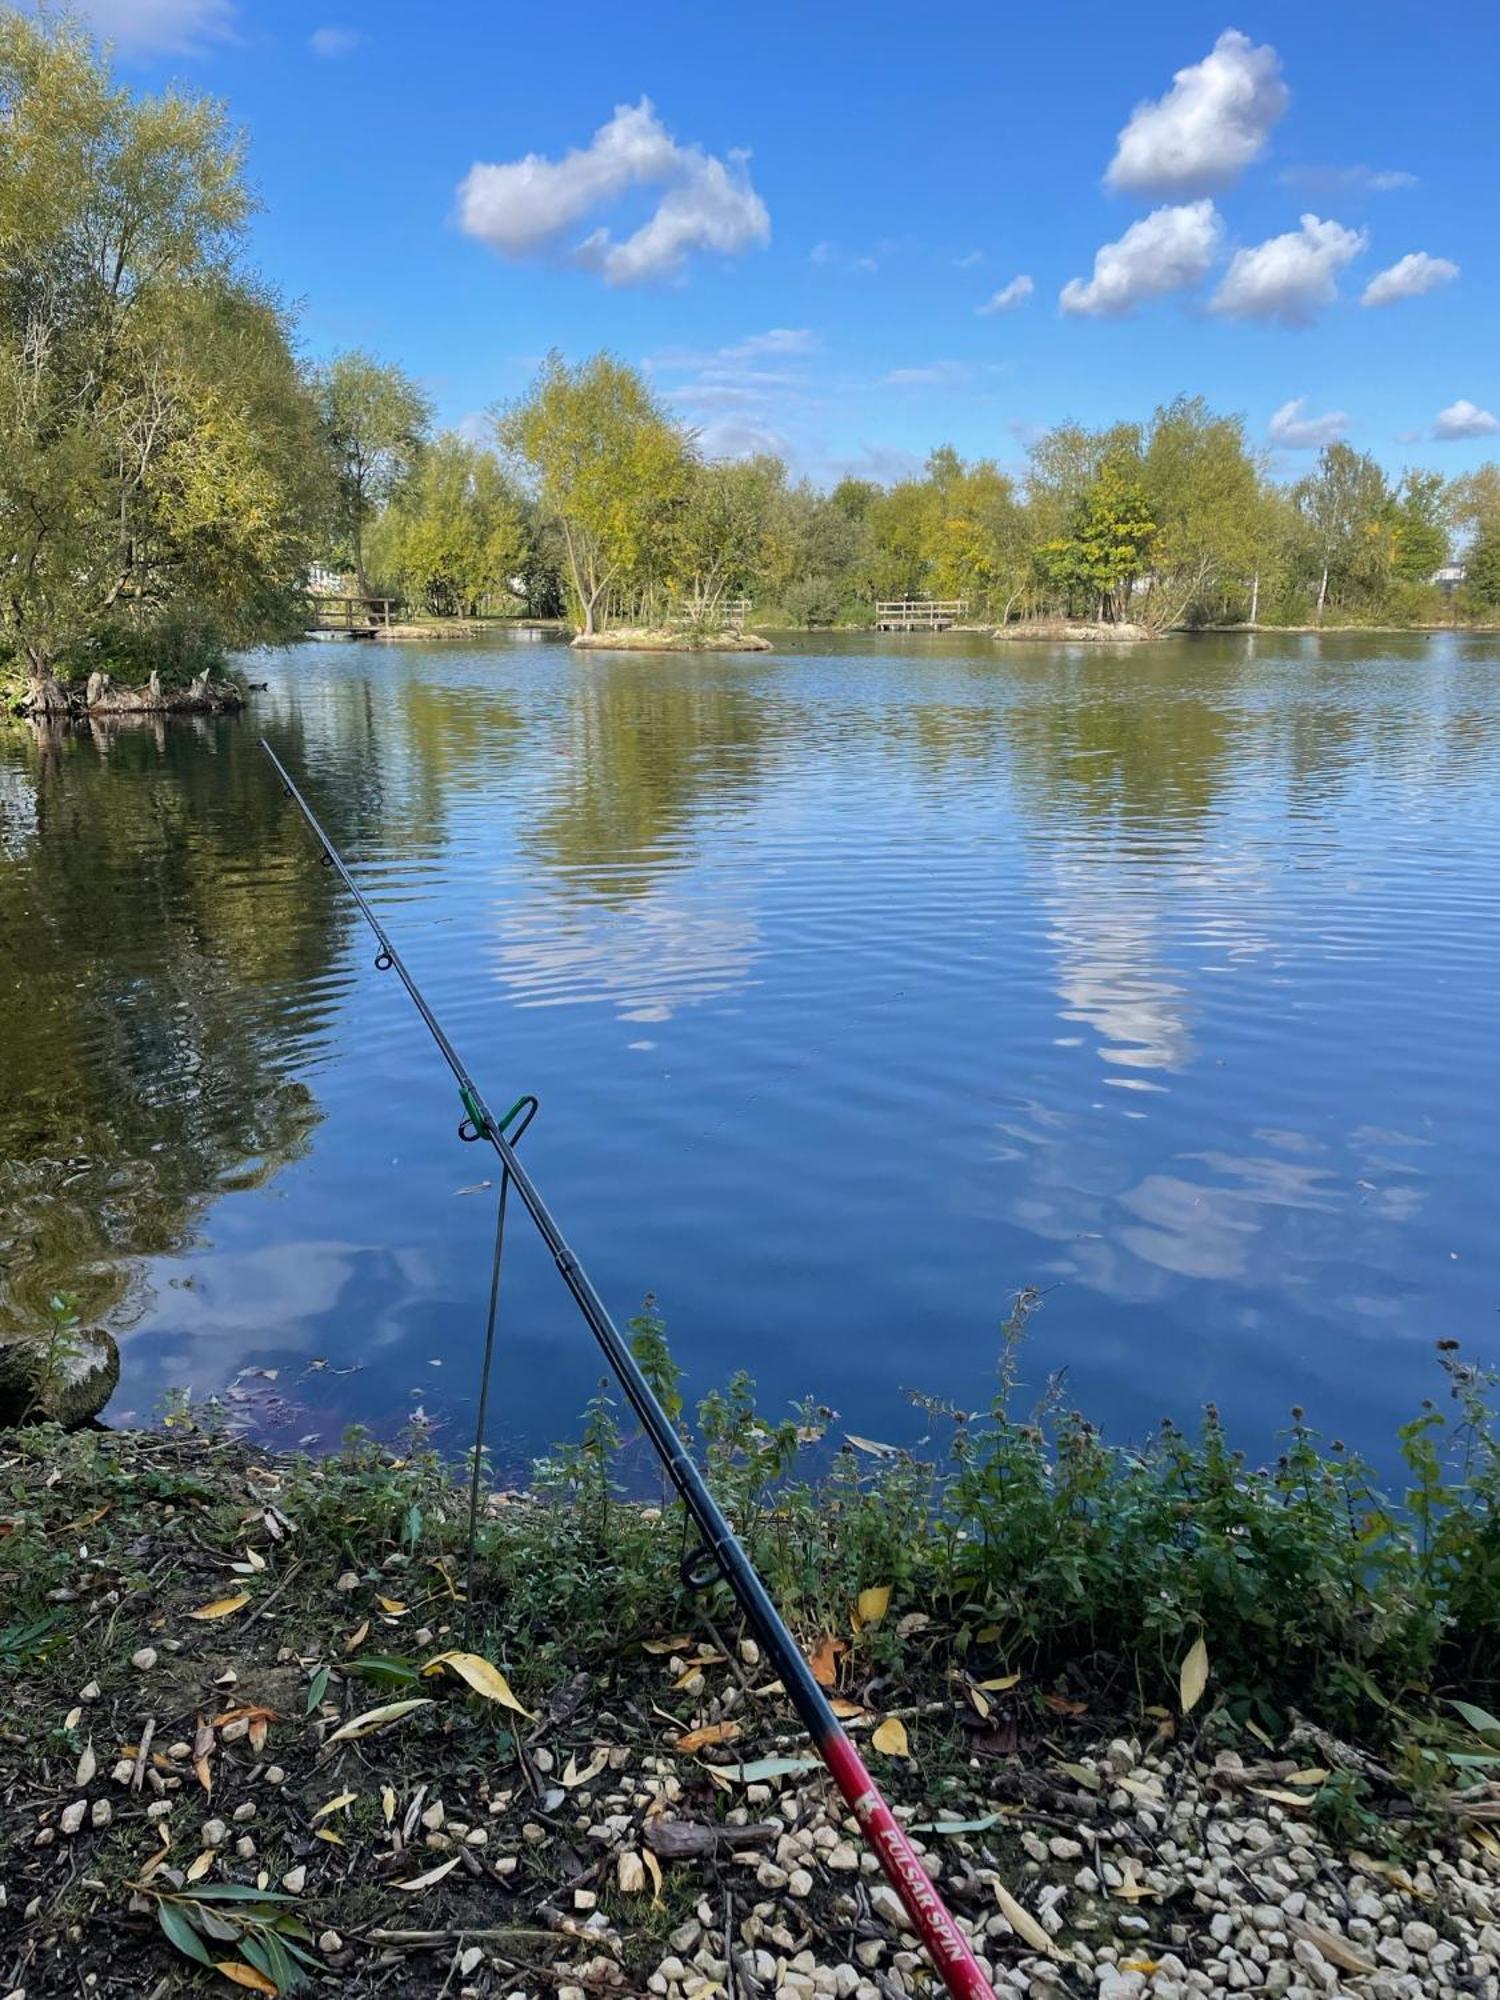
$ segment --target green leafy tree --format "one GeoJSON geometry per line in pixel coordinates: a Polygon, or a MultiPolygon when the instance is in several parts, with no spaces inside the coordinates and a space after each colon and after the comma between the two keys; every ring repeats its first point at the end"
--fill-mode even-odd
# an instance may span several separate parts
{"type": "Polygon", "coordinates": [[[380,363],[358,349],[338,356],[315,376],[315,389],[327,448],[337,472],[336,529],[352,559],[360,595],[368,595],[364,545],[366,525],[412,475],[420,459],[431,421],[431,404],[419,387],[397,366],[380,363]]]}
{"type": "Polygon", "coordinates": [[[475,615],[487,598],[510,592],[511,580],[525,569],[530,539],[521,503],[495,454],[450,433],[442,436],[424,452],[417,469],[370,533],[370,563],[377,573],[391,578],[437,616],[475,615]]]}
{"type": "Polygon", "coordinates": [[[1403,476],[1394,500],[1391,518],[1395,536],[1394,567],[1397,575],[1407,582],[1426,583],[1447,560],[1451,544],[1446,517],[1446,485],[1440,473],[1409,469],[1403,476]]]}
{"type": "Polygon", "coordinates": [[[1500,522],[1500,464],[1487,460],[1473,471],[1450,481],[1444,491],[1444,506],[1446,517],[1459,532],[1471,537],[1480,532],[1491,522],[1500,522]]]}
{"type": "Polygon", "coordinates": [[[935,488],[928,480],[905,480],[878,492],[867,513],[870,536],[870,594],[876,599],[911,599],[933,595],[929,552],[932,528],[939,502],[935,488]]]}
{"type": "Polygon", "coordinates": [[[1469,603],[1482,614],[1491,617],[1500,606],[1500,519],[1496,519],[1483,526],[1470,548],[1466,560],[1465,595],[1469,603]]]}
{"type": "Polygon", "coordinates": [[[1142,456],[1140,477],[1157,530],[1151,549],[1152,579],[1144,611],[1147,623],[1165,627],[1189,618],[1221,617],[1231,603],[1245,604],[1259,569],[1267,530],[1260,469],[1246,444],[1242,418],[1215,415],[1201,398],[1181,397],[1154,412],[1142,456]]]}
{"type": "Polygon", "coordinates": [[[1032,549],[1025,515],[1017,502],[1013,482],[989,459],[966,466],[948,446],[931,456],[927,468],[935,502],[925,520],[924,554],[933,592],[937,597],[968,600],[972,611],[987,610],[1003,619],[1030,579],[1032,549]]]}
{"type": "Polygon", "coordinates": [[[1378,599],[1386,588],[1394,565],[1396,542],[1391,522],[1391,492],[1383,471],[1374,459],[1341,442],[1323,448],[1317,470],[1293,488],[1293,500],[1306,526],[1309,552],[1317,571],[1315,608],[1320,618],[1330,602],[1348,609],[1363,607],[1378,599]]]}
{"type": "Polygon", "coordinates": [[[767,454],[738,462],[714,462],[694,467],[678,518],[679,529],[672,561],[681,570],[680,593],[695,624],[710,625],[718,620],[724,598],[752,595],[767,569],[785,490],[785,470],[780,461],[767,454]]]}
{"type": "Polygon", "coordinates": [[[543,519],[556,528],[563,545],[566,577],[586,636],[594,633],[607,615],[609,593],[645,599],[668,573],[675,522],[693,482],[694,460],[686,434],[670,418],[639,372],[603,353],[570,368],[556,353],[549,357],[528,393],[496,417],[497,436],[525,472],[543,519]]]}
{"type": "Polygon", "coordinates": [[[0,644],[22,661],[38,706],[58,704],[52,673],[114,629],[139,639],[183,620],[241,642],[285,633],[321,503],[323,467],[311,405],[294,367],[283,313],[236,260],[252,208],[239,141],[214,105],[173,92],[135,99],[116,85],[90,42],[72,27],[0,11],[0,574],[0,644]]]}
{"type": "Polygon", "coordinates": [[[1064,595],[1072,609],[1082,600],[1102,622],[1121,622],[1128,612],[1136,583],[1148,567],[1159,530],[1136,461],[1123,449],[1107,455],[1094,479],[1073,505],[1066,534],[1043,546],[1038,557],[1044,575],[1064,595]]]}

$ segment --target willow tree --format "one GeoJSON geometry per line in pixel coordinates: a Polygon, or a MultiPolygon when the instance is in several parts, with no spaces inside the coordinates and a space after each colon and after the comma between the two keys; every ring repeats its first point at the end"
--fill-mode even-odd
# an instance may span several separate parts
{"type": "Polygon", "coordinates": [[[137,640],[188,623],[239,642],[282,633],[307,558],[321,458],[311,405],[297,373],[279,306],[237,263],[251,208],[240,143],[214,105],[173,92],[133,100],[79,31],[8,10],[0,13],[0,536],[0,648],[21,663],[42,706],[56,700],[51,677],[60,664],[81,665],[118,633],[137,640]]]}
{"type": "Polygon", "coordinates": [[[325,442],[336,472],[336,527],[351,556],[360,595],[368,595],[365,555],[365,528],[380,508],[397,495],[418,466],[431,422],[431,405],[422,390],[396,365],[379,363],[361,350],[340,354],[317,374],[314,385],[325,442]]]}
{"type": "Polygon", "coordinates": [[[602,353],[571,367],[554,351],[524,397],[496,415],[496,435],[524,473],[544,519],[555,526],[563,544],[566,573],[584,635],[592,635],[607,616],[611,594],[641,597],[669,573],[674,533],[693,478],[693,457],[689,442],[638,371],[602,353]]]}
{"type": "Polygon", "coordinates": [[[1246,443],[1243,418],[1213,413],[1201,397],[1181,397],[1155,411],[1141,458],[1141,478],[1157,530],[1152,547],[1152,575],[1143,616],[1158,628],[1221,614],[1228,604],[1250,603],[1269,529],[1261,497],[1261,469],[1246,443]]]}
{"type": "Polygon", "coordinates": [[[449,432],[428,448],[397,499],[387,508],[370,537],[370,562],[377,572],[393,579],[437,616],[474,615],[488,597],[510,591],[512,579],[526,567],[531,540],[520,501],[495,454],[449,432]]]}
{"type": "Polygon", "coordinates": [[[740,461],[715,461],[695,467],[680,516],[672,563],[677,572],[678,595],[690,619],[701,627],[721,624],[725,598],[752,596],[771,566],[785,490],[785,468],[778,459],[764,454],[740,461]]]}

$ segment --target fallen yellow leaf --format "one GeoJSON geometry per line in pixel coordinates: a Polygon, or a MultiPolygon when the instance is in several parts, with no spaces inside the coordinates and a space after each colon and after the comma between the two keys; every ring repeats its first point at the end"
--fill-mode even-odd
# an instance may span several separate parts
{"type": "Polygon", "coordinates": [[[642,1849],[642,1860],[652,1880],[654,1892],[653,1901],[659,1905],[662,1899],[663,1877],[658,1858],[648,1846],[642,1849]]]}
{"type": "Polygon", "coordinates": [[[350,1805],[356,1801],[358,1794],[352,1791],[345,1791],[326,1802],[311,1814],[311,1822],[314,1823],[332,1813],[350,1805]]]}
{"type": "Polygon", "coordinates": [[[279,1990],[273,1981],[256,1969],[240,1961],[215,1962],[214,1970],[236,1985],[265,1994],[275,1996],[279,1990]]]}
{"type": "Polygon", "coordinates": [[[887,1614],[893,1586],[884,1585],[866,1588],[859,1593],[857,1601],[857,1612],[862,1625],[872,1625],[878,1623],[887,1614]]]}
{"type": "Polygon", "coordinates": [[[516,1698],[505,1677],[494,1665],[478,1654],[460,1651],[449,1651],[437,1656],[422,1668],[424,1678],[438,1672],[445,1667],[460,1678],[478,1694],[530,1720],[535,1719],[516,1698]]]}
{"type": "Polygon", "coordinates": [[[573,1789],[590,1782],[608,1763],[609,1751],[607,1746],[600,1746],[594,1753],[587,1764],[579,1768],[575,1757],[571,1756],[560,1781],[564,1788],[573,1789]]]}
{"type": "Polygon", "coordinates": [[[210,1621],[224,1618],[240,1610],[251,1601],[249,1593],[243,1593],[214,1601],[187,1613],[190,1618],[200,1621],[210,1621]]]}
{"type": "Polygon", "coordinates": [[[434,1868],[417,1877],[407,1881],[394,1884],[396,1888],[408,1891],[421,1891],[439,1882],[457,1866],[462,1856],[462,1850],[434,1868]]]}
{"type": "Polygon", "coordinates": [[[1023,1677],[1020,1673],[1011,1673],[1002,1676],[986,1679],[976,1684],[987,1692],[1005,1691],[1018,1685],[1023,1677]]]}
{"type": "Polygon", "coordinates": [[[369,1632],[369,1621],[366,1620],[351,1633],[345,1643],[343,1649],[346,1655],[352,1653],[363,1643],[369,1632]]]}
{"type": "Polygon", "coordinates": [[[1001,1912],[1015,1933],[1034,1949],[1050,1957],[1062,1957],[1058,1946],[1038,1921],[996,1880],[993,1884],[994,1893],[1001,1912]]]}
{"type": "Polygon", "coordinates": [[[808,1658],[810,1667],[816,1681],[824,1688],[835,1686],[837,1676],[837,1660],[841,1645],[830,1635],[824,1635],[808,1658]]]}
{"type": "Polygon", "coordinates": [[[682,1734],[676,1739],[675,1746],[679,1751],[690,1753],[732,1740],[741,1734],[741,1726],[737,1721],[729,1720],[703,1726],[682,1734]]]}
{"type": "Polygon", "coordinates": [[[377,1602],[381,1609],[387,1613],[394,1616],[403,1615],[408,1609],[407,1605],[402,1601],[377,1595],[377,1602]]]}
{"type": "Polygon", "coordinates": [[[410,1698],[377,1707],[344,1724],[326,1739],[329,1745],[362,1737],[390,1723],[396,1722],[415,1710],[432,1704],[430,1698],[410,1698]]]}
{"type": "Polygon", "coordinates": [[[199,1854],[186,1870],[185,1880],[192,1882],[196,1882],[202,1879],[213,1866],[215,1855],[212,1850],[205,1850],[199,1854]]]}
{"type": "Polygon", "coordinates": [[[899,1718],[892,1716],[882,1721],[872,1734],[871,1741],[874,1748],[883,1754],[898,1758],[910,1758],[910,1751],[908,1735],[904,1722],[899,1718]]]}
{"type": "Polygon", "coordinates": [[[1186,1715],[1193,1710],[1206,1690],[1209,1674],[1209,1659],[1205,1639],[1200,1635],[1189,1650],[1182,1664],[1179,1690],[1182,1713],[1186,1715]]]}

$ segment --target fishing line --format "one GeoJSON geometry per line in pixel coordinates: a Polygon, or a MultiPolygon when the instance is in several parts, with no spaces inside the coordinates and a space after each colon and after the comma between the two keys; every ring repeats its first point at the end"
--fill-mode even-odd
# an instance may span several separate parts
{"type": "MultiPolygon", "coordinates": [[[[688,1555],[680,1572],[689,1588],[703,1588],[715,1569],[726,1584],[871,1846],[953,2000],[995,2000],[993,1988],[831,1707],[824,1691],[585,1270],[515,1151],[515,1142],[534,1113],[536,1099],[524,1094],[498,1122],[354,877],[269,743],[260,744],[321,850],[323,860],[341,878],[379,942],[381,969],[395,969],[455,1078],[464,1113],[458,1136],[469,1141],[483,1138],[493,1147],[504,1171],[497,1213],[497,1243],[487,1335],[487,1368],[499,1300],[499,1267],[506,1197],[512,1184],[703,1539],[701,1547],[688,1555]]],[[[478,1451],[476,1447],[470,1526],[477,1522],[478,1451]]]]}

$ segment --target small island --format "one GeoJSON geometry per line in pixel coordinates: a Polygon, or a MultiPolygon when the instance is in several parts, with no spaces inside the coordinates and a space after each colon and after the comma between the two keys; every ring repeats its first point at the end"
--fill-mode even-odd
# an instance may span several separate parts
{"type": "Polygon", "coordinates": [[[671,653],[696,653],[713,652],[758,653],[772,651],[771,643],[760,635],[729,627],[706,631],[694,628],[655,628],[619,627],[593,632],[579,632],[571,642],[573,648],[583,650],[671,653]]]}
{"type": "Polygon", "coordinates": [[[32,683],[21,697],[21,710],[34,720],[142,716],[176,713],[235,713],[245,705],[245,682],[226,670],[216,674],[207,669],[185,681],[165,682],[154,668],[143,684],[116,684],[110,673],[96,670],[83,679],[61,679],[52,674],[32,683]]]}

